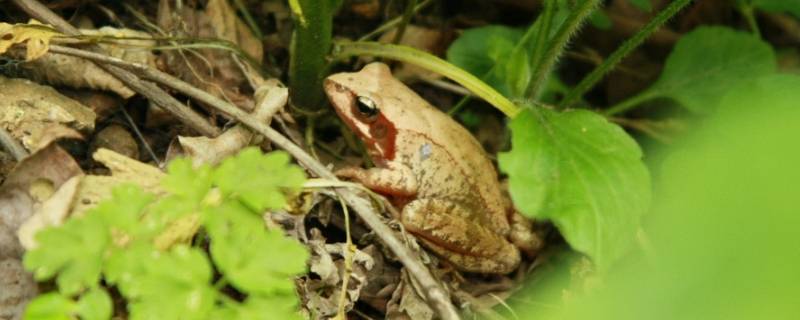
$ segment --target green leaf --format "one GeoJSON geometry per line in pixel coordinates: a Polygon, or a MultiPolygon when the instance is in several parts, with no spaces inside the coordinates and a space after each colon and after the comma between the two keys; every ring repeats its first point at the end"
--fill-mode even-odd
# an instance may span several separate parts
{"type": "Polygon", "coordinates": [[[752,5],[758,8],[766,11],[775,12],[784,12],[789,13],[793,15],[798,18],[800,18],[800,1],[794,0],[752,0],[752,5]]]}
{"type": "Polygon", "coordinates": [[[77,314],[84,320],[97,320],[110,319],[112,314],[112,303],[111,298],[105,290],[100,288],[94,288],[82,295],[77,304],[77,314]]]}
{"type": "Polygon", "coordinates": [[[513,120],[510,126],[512,131],[512,151],[498,155],[500,168],[509,175],[510,192],[516,206],[524,214],[533,218],[549,219],[555,224],[572,247],[590,256],[601,269],[605,269],[629,250],[640,224],[640,218],[649,207],[651,194],[649,174],[641,159],[641,150],[633,139],[619,127],[609,122],[603,117],[585,110],[559,112],[542,108],[530,108],[513,120]]]}
{"type": "Polygon", "coordinates": [[[723,27],[699,27],[681,38],[668,58],[663,72],[658,80],[651,87],[631,99],[642,101],[660,97],[671,98],[690,111],[703,113],[711,111],[729,89],[751,79],[776,72],[776,57],[770,45],[747,33],[739,32],[723,27]]]}
{"type": "Polygon", "coordinates": [[[167,168],[168,175],[163,178],[162,183],[165,189],[172,194],[184,197],[189,201],[195,204],[199,204],[211,188],[213,183],[211,169],[208,165],[202,165],[195,169],[191,160],[187,158],[180,158],[170,162],[167,168]]]}
{"type": "MultiPolygon", "coordinates": [[[[559,313],[543,319],[705,319],[709,320],[764,319],[795,319],[800,312],[797,298],[800,294],[800,247],[796,229],[800,222],[797,207],[797,182],[800,178],[800,149],[794,147],[800,134],[800,89],[800,77],[792,75],[767,75],[733,88],[721,100],[720,112],[710,117],[700,128],[668,150],[670,155],[662,168],[657,196],[659,200],[645,230],[653,250],[626,263],[592,292],[583,296],[571,295],[570,304],[559,313]]],[[[542,308],[535,308],[529,315],[542,316],[542,308]]]]}
{"type": "Polygon", "coordinates": [[[103,255],[111,239],[109,231],[104,225],[96,212],[89,212],[84,217],[70,219],[61,226],[42,230],[36,236],[39,246],[35,249],[27,252],[24,257],[24,264],[27,269],[33,271],[37,280],[45,280],[54,276],[58,273],[56,282],[61,292],[67,295],[77,294],[82,289],[95,286],[99,281],[103,255]]]}
{"type": "Polygon", "coordinates": [[[77,309],[76,303],[72,300],[56,292],[50,292],[38,296],[27,305],[24,315],[24,319],[31,320],[72,320],[72,315],[77,309]]]}
{"type": "Polygon", "coordinates": [[[275,209],[284,207],[287,203],[284,194],[297,192],[305,181],[305,176],[303,170],[296,166],[289,163],[290,157],[284,152],[277,151],[264,155],[256,148],[247,148],[234,157],[225,160],[214,172],[214,182],[226,196],[233,196],[249,206],[256,212],[260,212],[266,209],[275,209]]]}
{"type": "Polygon", "coordinates": [[[293,294],[294,288],[292,277],[305,271],[305,263],[309,256],[306,248],[293,239],[286,238],[279,230],[267,230],[260,218],[252,214],[246,207],[236,204],[218,206],[213,212],[207,214],[206,225],[212,238],[211,247],[211,254],[214,261],[225,276],[236,288],[251,293],[276,294],[293,294]]]}
{"type": "Polygon", "coordinates": [[[218,294],[210,284],[211,276],[211,267],[204,253],[198,248],[191,248],[184,246],[176,246],[168,252],[152,255],[145,265],[146,269],[139,279],[140,291],[134,296],[128,296],[129,306],[131,319],[206,319],[215,306],[215,300],[218,294]]]}
{"type": "MultiPolygon", "coordinates": [[[[530,70],[529,61],[521,61],[519,57],[509,63],[509,58],[514,48],[523,36],[523,30],[497,25],[491,25],[467,30],[451,44],[447,51],[447,60],[457,66],[480,78],[506,97],[515,97],[513,89],[508,86],[506,79],[515,74],[505,72],[517,69],[530,70]],[[499,65],[493,73],[488,73],[495,65],[499,65]]],[[[530,52],[532,48],[520,51],[530,52]]]]}

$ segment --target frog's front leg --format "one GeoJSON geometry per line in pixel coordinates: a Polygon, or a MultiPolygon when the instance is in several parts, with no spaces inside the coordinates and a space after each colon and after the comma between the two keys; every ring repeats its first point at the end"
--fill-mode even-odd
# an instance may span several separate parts
{"type": "Polygon", "coordinates": [[[384,168],[375,168],[365,169],[357,167],[347,167],[340,169],[335,172],[336,176],[353,180],[361,183],[367,188],[383,194],[396,196],[409,197],[416,195],[418,190],[418,182],[410,168],[401,164],[390,163],[384,168]]]}
{"type": "Polygon", "coordinates": [[[408,231],[418,236],[429,245],[431,249],[448,260],[461,270],[471,272],[505,274],[511,272],[520,264],[520,254],[517,248],[513,245],[502,235],[496,233],[470,218],[475,215],[457,203],[443,199],[417,199],[407,204],[403,209],[401,215],[401,221],[408,231]]]}

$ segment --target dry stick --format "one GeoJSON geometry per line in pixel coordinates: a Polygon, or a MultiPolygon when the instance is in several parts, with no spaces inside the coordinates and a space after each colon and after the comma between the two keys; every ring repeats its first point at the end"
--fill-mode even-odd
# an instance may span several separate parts
{"type": "MultiPolygon", "coordinates": [[[[111,65],[98,64],[98,66],[121,81],[127,86],[138,93],[146,97],[151,101],[171,113],[184,123],[204,136],[215,137],[221,133],[220,129],[212,125],[199,114],[180,102],[153,83],[141,80],[135,75],[121,68],[111,65]]],[[[75,36],[81,33],[66,21],[36,0],[12,0],[15,4],[32,17],[49,24],[53,25],[56,29],[65,34],[75,36]]],[[[94,45],[91,50],[102,52],[101,47],[94,45]]]]}
{"type": "MultiPolygon", "coordinates": [[[[296,158],[299,162],[317,176],[326,179],[338,181],[335,175],[322,164],[277,131],[265,124],[260,122],[249,114],[223,100],[216,97],[168,74],[141,64],[131,63],[124,60],[93,52],[55,45],[50,45],[50,52],[69,55],[91,60],[101,65],[108,64],[129,69],[145,78],[169,87],[216,109],[222,113],[244,124],[264,136],[296,158]]],[[[402,242],[395,237],[392,230],[382,222],[379,216],[367,201],[348,188],[336,188],[344,199],[397,257],[401,262],[421,284],[429,302],[442,319],[459,319],[458,314],[442,287],[438,284],[429,271],[410,251],[402,242]]]]}

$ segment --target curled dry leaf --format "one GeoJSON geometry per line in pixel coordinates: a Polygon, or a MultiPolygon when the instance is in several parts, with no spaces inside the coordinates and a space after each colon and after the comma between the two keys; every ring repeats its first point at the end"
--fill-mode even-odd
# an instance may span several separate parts
{"type": "Polygon", "coordinates": [[[43,228],[61,225],[68,216],[70,208],[82,177],[81,175],[76,175],[63,184],[53,195],[42,203],[31,217],[24,222],[17,231],[17,235],[20,243],[27,251],[36,248],[35,234],[43,228]]]}
{"type": "Polygon", "coordinates": [[[435,313],[422,297],[420,292],[416,290],[410,276],[408,274],[407,270],[403,270],[400,282],[393,294],[391,299],[387,305],[386,317],[393,319],[415,319],[428,320],[433,319],[435,313]]]}
{"type": "MultiPolygon", "coordinates": [[[[215,48],[167,50],[162,56],[170,73],[222,99],[230,102],[246,110],[253,110],[252,96],[247,93],[247,80],[239,65],[242,61],[238,61],[234,51],[215,48]]],[[[243,22],[238,19],[234,10],[223,0],[210,0],[204,11],[195,10],[186,6],[181,7],[176,13],[169,0],[160,0],[157,20],[160,27],[175,36],[208,39],[221,39],[238,46],[259,64],[264,54],[260,39],[256,39],[243,22]]]]}
{"type": "Polygon", "coordinates": [[[40,85],[24,79],[11,79],[0,76],[0,125],[4,128],[15,138],[20,140],[25,148],[33,152],[47,146],[50,142],[63,137],[75,138],[81,136],[75,131],[88,132],[93,131],[96,116],[91,110],[74,100],[62,95],[50,87],[40,85]]]}
{"type": "MultiPolygon", "coordinates": [[[[216,164],[225,158],[233,155],[243,148],[256,142],[254,133],[243,125],[238,124],[232,128],[226,131],[216,138],[199,137],[185,137],[181,136],[177,137],[178,144],[170,146],[169,158],[184,154],[192,158],[195,164],[203,163],[216,164]]],[[[259,121],[269,124],[273,115],[279,111],[286,105],[288,98],[288,89],[276,81],[268,81],[257,90],[256,98],[257,104],[252,116],[259,121]]]]}
{"type": "MultiPolygon", "coordinates": [[[[344,253],[347,249],[345,243],[327,244],[318,229],[311,230],[312,239],[308,243],[313,255],[309,261],[311,272],[319,276],[319,280],[307,277],[303,280],[300,286],[306,299],[304,307],[318,317],[330,317],[336,315],[338,311],[343,283],[343,277],[346,271],[344,253]]],[[[355,250],[352,257],[352,267],[347,285],[344,310],[347,311],[351,310],[355,302],[359,300],[359,296],[362,289],[367,283],[366,273],[375,265],[371,256],[359,250],[355,250]]]]}
{"type": "MultiPolygon", "coordinates": [[[[51,53],[41,58],[21,65],[26,76],[39,82],[76,88],[86,88],[111,91],[126,99],[132,97],[135,93],[121,82],[90,61],[66,55],[51,53]]],[[[96,30],[81,30],[82,34],[99,38],[105,37],[113,39],[113,41],[105,41],[100,45],[108,55],[130,62],[150,66],[155,66],[155,57],[149,49],[157,44],[154,40],[147,40],[152,37],[148,33],[129,29],[120,29],[109,27],[104,27],[96,30]]]]}
{"type": "Polygon", "coordinates": [[[42,24],[35,20],[31,20],[25,24],[11,24],[0,22],[0,54],[5,53],[13,44],[26,43],[26,51],[25,60],[30,61],[34,60],[44,55],[49,49],[49,45],[50,39],[61,34],[50,26],[42,24]]]}
{"type": "Polygon", "coordinates": [[[84,174],[73,158],[56,144],[51,144],[19,162],[0,188],[0,246],[0,258],[19,258],[23,250],[16,237],[17,231],[20,227],[33,213],[36,207],[40,205],[42,196],[34,196],[34,191],[38,185],[47,185],[55,191],[72,178],[84,174]]]}
{"type": "Polygon", "coordinates": [[[164,194],[160,182],[164,175],[162,171],[157,168],[127,157],[110,150],[101,148],[94,153],[93,157],[97,162],[101,163],[111,171],[111,175],[107,176],[88,175],[83,178],[76,195],[72,210],[71,215],[81,215],[87,210],[95,206],[101,201],[110,197],[113,188],[124,183],[129,183],[138,185],[148,192],[156,194],[164,194]]]}

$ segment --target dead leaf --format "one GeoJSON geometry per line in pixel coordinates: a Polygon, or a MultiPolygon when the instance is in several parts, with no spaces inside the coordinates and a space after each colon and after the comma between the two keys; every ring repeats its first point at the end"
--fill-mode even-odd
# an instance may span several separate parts
{"type": "Polygon", "coordinates": [[[217,38],[226,40],[239,46],[247,54],[260,63],[263,59],[263,47],[260,40],[256,38],[246,24],[239,19],[234,9],[228,4],[227,0],[210,0],[207,5],[205,11],[214,27],[214,31],[217,38]]]}
{"type": "MultiPolygon", "coordinates": [[[[136,94],[116,78],[90,61],[83,59],[66,55],[51,53],[39,59],[21,65],[25,75],[33,80],[50,84],[75,88],[85,88],[111,91],[126,99],[136,94]]],[[[110,27],[105,27],[95,30],[80,30],[83,35],[101,37],[106,36],[115,38],[113,42],[107,41],[100,45],[108,55],[130,62],[154,67],[156,58],[150,49],[156,45],[155,40],[144,40],[151,37],[148,33],[129,29],[118,29],[110,27]]]]}
{"type": "Polygon", "coordinates": [[[35,239],[35,234],[39,231],[47,227],[58,226],[62,224],[68,216],[82,176],[78,175],[71,178],[60,187],[51,197],[44,201],[34,214],[21,225],[17,232],[17,235],[21,245],[27,250],[31,250],[37,247],[35,239]]]}
{"type": "MultiPolygon", "coordinates": [[[[338,312],[343,282],[343,277],[346,273],[344,258],[346,243],[326,244],[325,240],[318,229],[311,229],[311,239],[307,243],[313,253],[309,262],[311,272],[319,276],[319,278],[305,277],[301,282],[300,288],[306,300],[304,306],[310,313],[323,318],[335,316],[338,312]]],[[[352,256],[352,267],[347,285],[344,309],[348,311],[352,309],[355,303],[359,298],[361,290],[368,282],[366,274],[374,265],[372,257],[357,249],[352,256]]]]}
{"type": "Polygon", "coordinates": [[[51,190],[56,190],[73,177],[83,174],[82,170],[71,156],[54,143],[41,149],[18,163],[0,188],[0,258],[19,258],[22,254],[23,250],[16,236],[18,229],[33,213],[47,192],[35,191],[38,186],[48,186],[51,190]],[[34,192],[40,194],[35,196],[34,192]]]}
{"type": "Polygon", "coordinates": [[[95,206],[101,201],[110,198],[112,189],[115,187],[124,183],[129,183],[138,185],[148,192],[158,195],[165,194],[160,182],[164,175],[162,171],[155,167],[124,156],[110,150],[101,148],[94,153],[93,157],[97,162],[101,163],[112,171],[110,176],[87,175],[82,179],[73,204],[73,208],[71,215],[81,215],[87,210],[95,206]]]}
{"type": "Polygon", "coordinates": [[[0,22],[0,54],[5,53],[12,45],[20,43],[26,43],[26,52],[25,61],[32,61],[44,55],[49,49],[49,43],[52,38],[61,34],[51,26],[42,24],[35,20],[31,20],[25,24],[16,24],[12,25],[7,23],[0,22]]]}
{"type": "Polygon", "coordinates": [[[91,110],[74,100],[62,95],[50,87],[40,85],[24,79],[11,79],[0,76],[0,126],[4,127],[13,137],[20,140],[25,148],[32,152],[47,146],[50,142],[63,137],[74,137],[81,136],[74,131],[91,132],[94,128],[96,115],[91,110]]]}

